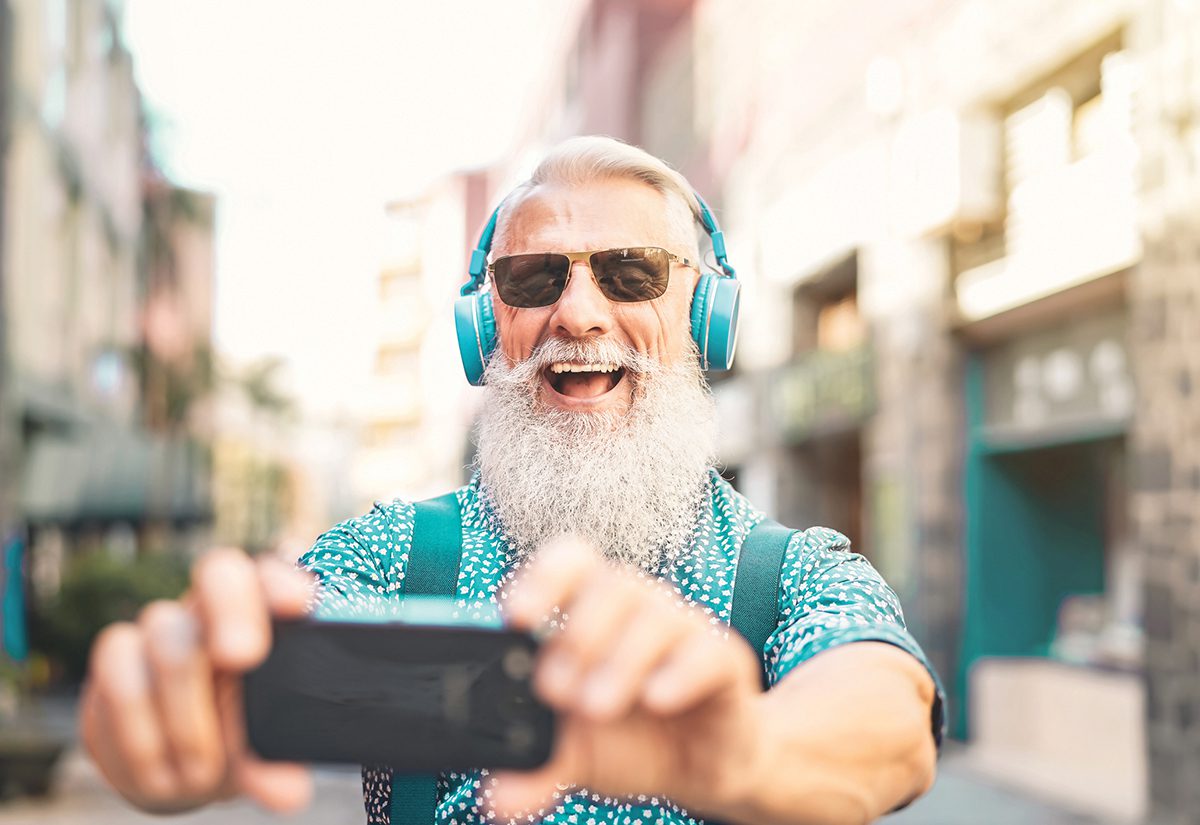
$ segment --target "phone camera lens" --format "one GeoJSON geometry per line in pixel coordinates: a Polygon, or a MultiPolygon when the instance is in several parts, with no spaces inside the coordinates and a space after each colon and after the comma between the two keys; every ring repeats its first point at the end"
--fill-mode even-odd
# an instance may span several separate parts
{"type": "Polygon", "coordinates": [[[533,659],[529,651],[521,647],[512,647],[503,655],[502,666],[505,673],[509,678],[515,681],[523,681],[529,678],[533,669],[533,659]]]}

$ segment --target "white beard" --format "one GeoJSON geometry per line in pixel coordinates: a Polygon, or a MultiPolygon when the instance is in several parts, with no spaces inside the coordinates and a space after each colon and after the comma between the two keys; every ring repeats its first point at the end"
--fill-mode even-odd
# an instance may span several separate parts
{"type": "Polygon", "coordinates": [[[669,368],[620,344],[550,339],[537,348],[529,358],[514,366],[498,352],[486,369],[486,398],[478,428],[478,465],[484,499],[493,509],[514,552],[523,557],[554,536],[567,532],[580,535],[611,559],[651,571],[688,546],[705,496],[709,470],[715,460],[716,408],[694,355],[669,368]],[[540,399],[543,368],[556,361],[607,362],[622,365],[632,386],[632,402],[627,412],[576,412],[548,406],[540,399]]]}

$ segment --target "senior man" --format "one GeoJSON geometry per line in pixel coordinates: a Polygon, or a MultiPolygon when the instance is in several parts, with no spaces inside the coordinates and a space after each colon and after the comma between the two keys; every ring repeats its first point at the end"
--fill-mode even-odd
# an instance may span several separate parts
{"type": "MultiPolygon", "coordinates": [[[[550,762],[533,772],[443,774],[432,820],[454,824],[517,816],[575,825],[614,822],[864,823],[907,803],[931,787],[941,724],[941,696],[922,652],[905,629],[895,594],[838,532],[814,526],[780,542],[775,623],[758,651],[727,629],[741,550],[764,516],[714,472],[715,415],[692,330],[701,256],[697,228],[714,229],[705,208],[678,172],[641,150],[608,138],[576,138],[555,148],[498,211],[488,267],[495,340],[480,340],[477,382],[485,384],[476,473],[453,497],[461,518],[461,559],[455,593],[466,602],[499,601],[511,625],[532,629],[550,615],[564,617],[538,656],[534,688],[560,715],[558,738],[550,762]],[[622,268],[632,256],[643,262],[631,277],[622,268]]],[[[185,599],[151,604],[135,623],[107,628],[95,646],[81,713],[83,740],[109,782],[137,807],[176,812],[243,794],[273,810],[304,806],[312,785],[303,766],[264,763],[246,751],[239,713],[238,676],[264,658],[269,646],[269,616],[302,614],[311,602],[309,582],[295,570],[218,549],[198,561],[185,599]]],[[[319,582],[319,598],[368,613],[398,596],[413,553],[413,504],[395,500],[324,534],[300,562],[319,582]]],[[[386,823],[399,785],[386,767],[362,770],[368,823],[386,823]]]]}

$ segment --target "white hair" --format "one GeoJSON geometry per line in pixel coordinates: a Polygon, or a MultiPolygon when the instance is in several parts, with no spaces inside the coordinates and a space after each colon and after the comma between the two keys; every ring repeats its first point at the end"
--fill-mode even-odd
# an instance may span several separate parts
{"type": "Polygon", "coordinates": [[[568,187],[581,186],[594,181],[622,178],[640,181],[661,193],[666,201],[668,223],[672,237],[690,257],[700,260],[701,215],[699,202],[693,189],[684,177],[664,161],[640,148],[608,136],[578,136],[560,143],[545,156],[528,179],[514,188],[501,204],[492,248],[503,249],[508,240],[508,227],[513,214],[527,196],[540,186],[553,185],[568,187]]]}

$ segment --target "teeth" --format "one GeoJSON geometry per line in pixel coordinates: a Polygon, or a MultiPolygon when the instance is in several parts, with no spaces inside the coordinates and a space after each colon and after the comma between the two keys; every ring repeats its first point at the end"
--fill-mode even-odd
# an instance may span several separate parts
{"type": "Polygon", "coordinates": [[[613,372],[619,369],[618,365],[610,363],[588,363],[584,364],[561,362],[551,364],[551,371],[557,374],[565,372],[613,372]]]}

